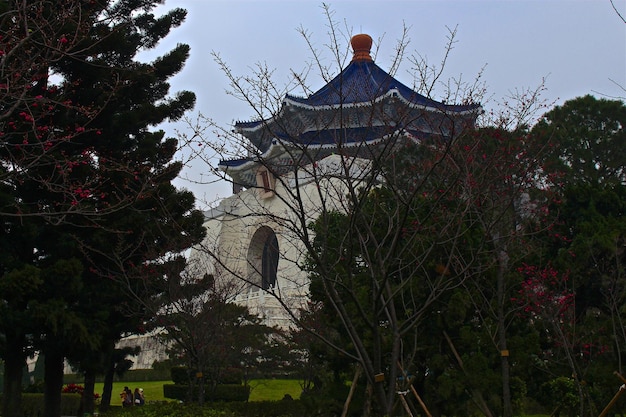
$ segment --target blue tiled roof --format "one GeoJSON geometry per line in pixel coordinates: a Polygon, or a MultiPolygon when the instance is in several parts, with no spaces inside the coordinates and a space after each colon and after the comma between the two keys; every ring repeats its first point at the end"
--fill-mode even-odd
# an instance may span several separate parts
{"type": "Polygon", "coordinates": [[[250,158],[246,158],[242,159],[221,160],[220,159],[219,165],[221,166],[236,167],[246,164],[245,163],[251,162],[253,160],[250,158]]]}
{"type": "MultiPolygon", "coordinates": [[[[319,145],[332,145],[347,144],[361,142],[367,142],[382,138],[386,135],[392,134],[396,129],[386,126],[379,126],[375,127],[365,127],[346,129],[328,129],[320,131],[309,131],[299,136],[299,144],[304,146],[319,145]]],[[[420,133],[416,131],[410,131],[410,133],[417,137],[420,133]]]]}
{"type": "Polygon", "coordinates": [[[480,105],[446,105],[421,95],[392,77],[372,61],[352,61],[343,71],[325,86],[307,98],[287,95],[285,100],[308,106],[315,107],[332,106],[361,103],[370,103],[374,100],[394,90],[408,102],[415,105],[433,108],[445,111],[458,112],[477,110],[480,105]]]}
{"type": "MultiPolygon", "coordinates": [[[[378,141],[389,135],[409,133],[413,138],[420,139],[427,139],[434,135],[412,129],[403,130],[402,133],[389,127],[381,126],[379,127],[367,127],[347,129],[329,129],[321,131],[313,131],[302,134],[299,138],[298,144],[293,146],[305,148],[308,154],[315,155],[316,153],[315,149],[329,148],[336,148],[340,144],[347,146],[368,142],[373,143],[378,141]]],[[[242,159],[220,160],[219,166],[237,168],[250,162],[256,161],[256,158],[251,157],[242,159]]],[[[286,146],[289,140],[284,140],[281,145],[286,146]]]]}
{"type": "MultiPolygon", "coordinates": [[[[282,153],[290,155],[306,150],[311,159],[322,159],[339,148],[360,156],[362,152],[375,151],[377,144],[395,133],[409,134],[412,138],[420,140],[436,137],[445,138],[452,137],[466,127],[471,127],[482,110],[480,104],[458,105],[448,105],[425,97],[397,80],[374,63],[370,55],[372,40],[369,35],[361,34],[353,37],[351,41],[355,53],[353,59],[343,71],[322,88],[308,97],[285,96],[282,107],[279,112],[268,119],[235,123],[235,130],[247,138],[266,159],[280,158],[282,153]],[[336,112],[341,106],[346,111],[336,112]]],[[[250,158],[220,161],[220,167],[240,183],[245,185],[254,184],[257,158],[250,158]]],[[[277,170],[290,170],[289,165],[277,170]]]]}

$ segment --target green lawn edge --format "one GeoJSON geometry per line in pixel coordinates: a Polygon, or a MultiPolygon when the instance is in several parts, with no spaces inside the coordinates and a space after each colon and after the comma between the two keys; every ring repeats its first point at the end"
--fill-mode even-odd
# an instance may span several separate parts
{"type": "MultiPolygon", "coordinates": [[[[283,399],[285,395],[289,395],[294,399],[299,399],[302,390],[300,381],[291,379],[261,379],[249,381],[251,391],[249,401],[275,401],[283,399]]],[[[163,397],[163,385],[174,383],[171,381],[155,381],[133,382],[116,381],[113,385],[111,404],[116,405],[121,402],[119,395],[125,386],[128,386],[133,392],[135,388],[143,388],[146,402],[155,401],[174,401],[163,397]]],[[[103,387],[103,383],[95,383],[94,392],[102,395],[103,387]]]]}

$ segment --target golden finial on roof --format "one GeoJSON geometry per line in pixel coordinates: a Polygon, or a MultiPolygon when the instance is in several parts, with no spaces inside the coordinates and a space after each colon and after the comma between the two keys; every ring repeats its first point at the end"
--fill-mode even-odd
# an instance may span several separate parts
{"type": "Polygon", "coordinates": [[[351,43],[354,53],[352,61],[372,61],[370,54],[371,47],[373,42],[371,37],[366,34],[356,34],[351,39],[351,43]]]}

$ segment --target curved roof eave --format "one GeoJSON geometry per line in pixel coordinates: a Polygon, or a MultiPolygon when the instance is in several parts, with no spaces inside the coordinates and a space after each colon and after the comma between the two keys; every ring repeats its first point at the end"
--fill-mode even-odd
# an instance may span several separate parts
{"type": "Polygon", "coordinates": [[[341,108],[352,108],[365,107],[370,105],[379,103],[388,98],[392,97],[401,99],[407,105],[415,109],[425,110],[442,113],[451,112],[458,115],[468,115],[480,111],[481,106],[479,104],[473,105],[448,105],[441,103],[437,106],[432,106],[413,102],[410,98],[405,97],[399,89],[394,87],[386,92],[368,101],[349,103],[343,103],[327,105],[311,105],[296,98],[291,96],[286,96],[282,103],[310,110],[335,110],[341,108]]]}
{"type": "Polygon", "coordinates": [[[392,88],[385,93],[369,101],[350,103],[345,103],[325,105],[311,105],[292,96],[286,96],[283,100],[283,105],[277,114],[268,119],[245,122],[238,122],[234,125],[238,132],[254,132],[282,117],[285,111],[285,106],[290,106],[297,107],[308,110],[320,111],[329,110],[336,110],[340,108],[354,108],[365,107],[377,104],[389,98],[398,98],[406,105],[412,108],[436,113],[445,114],[450,112],[460,116],[470,116],[474,114],[478,115],[483,107],[479,104],[469,105],[449,105],[441,103],[438,107],[415,103],[408,98],[397,88],[392,88]]]}
{"type": "Polygon", "coordinates": [[[236,171],[247,170],[257,165],[262,161],[271,159],[282,154],[281,148],[284,146],[277,144],[274,140],[267,150],[257,157],[253,158],[245,158],[229,160],[223,160],[218,163],[218,168],[223,171],[226,172],[227,169],[232,169],[236,171]]]}
{"type": "MultiPolygon", "coordinates": [[[[220,161],[217,167],[224,172],[231,170],[237,172],[247,171],[262,163],[263,159],[267,161],[273,158],[279,157],[287,152],[286,148],[288,147],[292,149],[301,150],[301,146],[289,143],[284,143],[278,144],[274,141],[265,153],[254,159],[249,158],[220,161]]],[[[356,147],[363,146],[363,144],[374,145],[400,133],[404,136],[409,137],[414,137],[414,135],[405,131],[397,130],[393,132],[379,137],[360,142],[354,141],[343,143],[344,148],[356,147]]],[[[316,150],[324,150],[336,148],[337,144],[327,143],[321,144],[310,144],[308,148],[314,155],[316,150]]]]}

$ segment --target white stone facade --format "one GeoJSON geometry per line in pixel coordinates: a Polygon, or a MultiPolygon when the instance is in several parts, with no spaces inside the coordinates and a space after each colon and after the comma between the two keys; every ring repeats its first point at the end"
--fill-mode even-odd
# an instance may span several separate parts
{"type": "Polygon", "coordinates": [[[248,307],[251,311],[264,319],[265,324],[285,328],[290,327],[291,313],[297,314],[300,308],[305,308],[308,300],[308,275],[302,268],[306,259],[306,242],[310,242],[314,236],[303,234],[304,226],[315,220],[321,211],[330,209],[343,210],[340,196],[345,189],[345,182],[340,179],[341,163],[340,156],[332,155],[314,164],[303,168],[296,174],[292,173],[276,179],[271,197],[263,188],[245,189],[221,201],[218,207],[206,213],[207,217],[205,224],[207,235],[203,244],[192,249],[189,262],[199,276],[205,273],[214,274],[219,282],[235,284],[232,300],[248,307]],[[278,256],[275,281],[264,283],[263,249],[271,236],[276,236],[278,256]]]}

